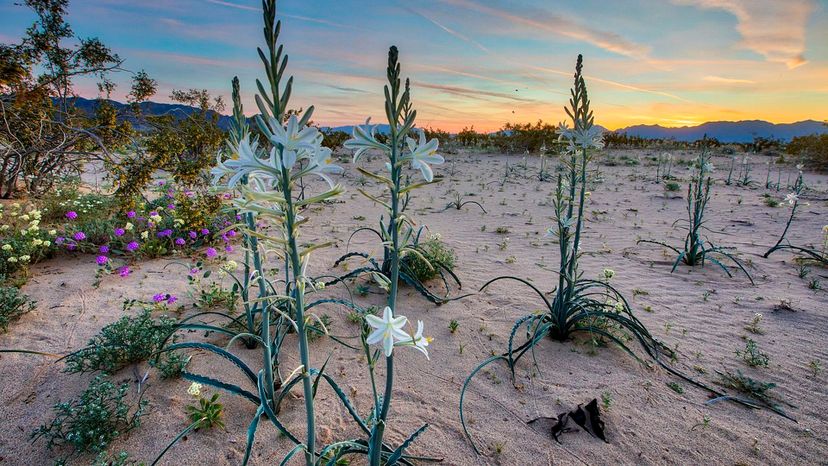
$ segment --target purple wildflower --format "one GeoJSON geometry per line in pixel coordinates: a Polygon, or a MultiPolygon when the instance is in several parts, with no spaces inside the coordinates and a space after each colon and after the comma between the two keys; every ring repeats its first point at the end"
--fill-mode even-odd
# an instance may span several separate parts
{"type": "Polygon", "coordinates": [[[122,277],[128,277],[130,273],[130,271],[129,267],[125,266],[124,266],[119,269],[119,275],[122,277]]]}
{"type": "Polygon", "coordinates": [[[189,233],[189,237],[192,239],[196,239],[197,237],[197,233],[194,231],[190,231],[189,233]]]}
{"type": "Polygon", "coordinates": [[[125,233],[125,229],[121,228],[116,228],[114,231],[115,236],[118,237],[123,236],[125,233]]]}
{"type": "Polygon", "coordinates": [[[55,243],[58,245],[60,245],[64,243],[65,239],[64,237],[60,236],[56,238],[55,243]]]}
{"type": "Polygon", "coordinates": [[[177,301],[177,297],[176,297],[173,295],[168,295],[167,300],[167,304],[173,304],[177,301]]]}
{"type": "Polygon", "coordinates": [[[162,293],[157,293],[152,298],[154,302],[159,303],[166,300],[168,296],[162,293]]]}
{"type": "Polygon", "coordinates": [[[178,246],[183,246],[187,243],[186,242],[183,238],[179,238],[175,239],[175,244],[178,246]]]}
{"type": "Polygon", "coordinates": [[[230,230],[225,234],[230,237],[232,237],[231,238],[236,236],[236,231],[234,230],[230,230]]]}
{"type": "Polygon", "coordinates": [[[131,219],[136,217],[136,212],[134,211],[130,211],[126,213],[127,217],[131,219]]]}
{"type": "Polygon", "coordinates": [[[233,252],[233,246],[228,244],[228,245],[225,246],[225,251],[229,253],[232,252],[233,252]]]}
{"type": "Polygon", "coordinates": [[[101,255],[96,258],[97,265],[101,266],[105,265],[108,261],[109,260],[107,256],[103,255],[101,255]]]}
{"type": "Polygon", "coordinates": [[[110,250],[110,248],[106,245],[102,245],[101,247],[100,245],[99,252],[102,254],[108,254],[110,250]]]}
{"type": "Polygon", "coordinates": [[[130,242],[126,245],[126,249],[131,252],[133,252],[140,248],[139,242],[133,241],[131,242],[130,242]]]}
{"type": "Polygon", "coordinates": [[[76,212],[74,211],[69,211],[64,215],[70,220],[75,220],[78,216],[76,212]]]}
{"type": "Polygon", "coordinates": [[[208,247],[205,252],[206,257],[211,259],[216,257],[217,256],[217,252],[215,248],[211,247],[208,247]]]}
{"type": "Polygon", "coordinates": [[[77,231],[73,236],[73,238],[77,241],[82,241],[86,239],[86,236],[84,232],[80,231],[77,231]]]}
{"type": "Polygon", "coordinates": [[[206,228],[203,228],[202,230],[201,228],[201,234],[203,235],[207,235],[211,232],[206,228]]]}
{"type": "Polygon", "coordinates": [[[167,207],[168,210],[175,210],[175,205],[171,203],[167,207]]]}

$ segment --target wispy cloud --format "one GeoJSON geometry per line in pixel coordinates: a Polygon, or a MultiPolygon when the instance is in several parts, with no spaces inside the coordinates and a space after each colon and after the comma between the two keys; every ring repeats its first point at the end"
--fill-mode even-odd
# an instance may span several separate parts
{"type": "Polygon", "coordinates": [[[237,9],[251,11],[259,12],[263,11],[260,8],[221,0],[204,0],[208,3],[224,6],[237,9]]]}
{"type": "Polygon", "coordinates": [[[337,90],[350,93],[357,93],[366,94],[371,92],[365,90],[351,87],[347,87],[328,84],[323,84],[324,86],[337,90]]]}
{"type": "Polygon", "coordinates": [[[445,32],[457,38],[474,46],[484,52],[488,54],[490,50],[477,41],[455,30],[450,28],[433,18],[421,12],[409,7],[402,7],[407,11],[423,18],[444,31],[445,32]]]}
{"type": "Polygon", "coordinates": [[[553,34],[589,43],[605,50],[622,55],[638,59],[649,60],[650,48],[629,40],[617,33],[600,30],[579,23],[571,19],[553,14],[545,10],[514,5],[510,5],[508,10],[478,3],[471,0],[440,0],[445,3],[486,14],[523,26],[527,26],[553,34]]]}
{"type": "MultiPolygon", "coordinates": [[[[278,16],[285,18],[289,18],[297,20],[330,26],[339,28],[356,29],[351,26],[341,23],[324,19],[298,15],[288,14],[279,12],[278,16]]],[[[205,0],[206,2],[222,6],[249,11],[262,12],[261,8],[231,2],[222,0],[205,0]]]]}
{"type": "Polygon", "coordinates": [[[737,30],[742,37],[741,45],[764,56],[768,61],[784,63],[791,69],[808,63],[804,56],[805,47],[806,25],[811,14],[815,9],[814,0],[672,0],[677,5],[693,5],[701,8],[725,10],[737,18],[737,30]]]}
{"type": "Polygon", "coordinates": [[[754,84],[757,82],[752,80],[734,78],[730,78],[712,75],[708,75],[703,78],[703,80],[711,82],[729,84],[754,84]]]}
{"type": "Polygon", "coordinates": [[[534,100],[522,98],[517,96],[506,93],[482,90],[463,87],[428,83],[422,82],[415,82],[416,86],[437,90],[451,94],[482,100],[490,100],[487,98],[496,98],[522,102],[535,102],[534,100]]]}

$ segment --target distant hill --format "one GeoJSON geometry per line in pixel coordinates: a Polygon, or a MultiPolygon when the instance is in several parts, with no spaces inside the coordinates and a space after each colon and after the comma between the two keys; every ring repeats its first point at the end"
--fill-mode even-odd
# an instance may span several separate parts
{"type": "Polygon", "coordinates": [[[709,122],[696,126],[671,128],[658,125],[638,125],[616,130],[615,132],[650,139],[674,139],[678,141],[692,141],[699,140],[705,135],[723,142],[745,143],[752,142],[755,137],[772,138],[788,142],[794,137],[807,135],[828,133],[828,127],[822,121],[808,120],[787,124],[776,124],[760,120],[732,121],[709,122]]]}
{"type": "MultiPolygon", "coordinates": [[[[171,114],[182,118],[197,111],[197,108],[180,104],[174,104],[160,103],[148,101],[140,104],[141,113],[146,116],[159,116],[171,114]]],[[[130,121],[139,131],[149,129],[143,125],[133,117],[128,104],[112,100],[106,100],[117,109],[120,114],[127,115],[126,120],[130,121]]],[[[74,99],[74,105],[88,115],[93,115],[100,104],[100,100],[78,97],[74,99]]],[[[225,130],[229,129],[231,125],[232,117],[225,115],[219,115],[219,127],[225,130]]]]}

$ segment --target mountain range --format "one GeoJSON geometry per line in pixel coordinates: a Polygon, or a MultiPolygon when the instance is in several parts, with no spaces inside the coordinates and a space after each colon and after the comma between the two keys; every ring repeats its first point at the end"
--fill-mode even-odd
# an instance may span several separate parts
{"type": "MultiPolygon", "coordinates": [[[[694,141],[706,136],[724,142],[744,143],[753,141],[755,137],[772,138],[788,142],[794,137],[807,135],[828,133],[828,126],[823,122],[812,120],[806,120],[793,123],[783,123],[777,124],[759,120],[745,120],[741,121],[719,121],[703,123],[697,126],[673,127],[666,127],[658,125],[635,125],[613,131],[615,132],[650,139],[674,139],[678,141],[694,141]]],[[[140,104],[143,115],[153,116],[169,114],[184,116],[191,114],[198,109],[186,105],[151,102],[144,102],[140,104]]],[[[93,114],[100,100],[77,97],[74,105],[89,114],[93,114]]],[[[128,104],[110,100],[108,101],[140,130],[144,129],[141,123],[128,112],[128,104]]],[[[232,117],[225,115],[219,115],[219,126],[223,129],[230,128],[232,117]]],[[[323,130],[342,131],[351,134],[354,125],[332,127],[322,127],[323,130]]],[[[378,125],[378,132],[388,132],[388,125],[378,125]]]]}

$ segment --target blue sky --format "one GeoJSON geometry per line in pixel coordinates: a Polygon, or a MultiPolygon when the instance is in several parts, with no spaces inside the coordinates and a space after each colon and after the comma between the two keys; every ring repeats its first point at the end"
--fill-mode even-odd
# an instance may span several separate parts
{"type": "MultiPolygon", "coordinates": [[[[350,0],[281,0],[277,6],[284,24],[282,39],[290,56],[289,70],[295,77],[294,106],[316,105],[315,121],[327,125],[347,124],[382,115],[382,89],[387,48],[393,44],[400,48],[404,74],[410,75],[420,125],[456,130],[471,125],[482,130],[494,130],[507,121],[560,121],[576,55],[583,52],[588,83],[598,122],[611,128],[641,123],[680,126],[715,120],[762,119],[778,122],[828,118],[828,2],[821,0],[683,0],[581,1],[424,0],[419,2],[350,0]]],[[[231,77],[239,75],[250,112],[255,78],[262,74],[254,48],[261,43],[261,3],[255,0],[70,0],[70,22],[79,36],[98,36],[125,59],[124,67],[133,71],[144,68],[159,81],[158,101],[166,101],[171,89],[202,88],[227,96],[231,77]]],[[[0,2],[0,42],[14,42],[34,18],[29,11],[11,1],[0,2]]],[[[120,99],[128,90],[128,74],[114,77],[120,85],[113,97],[120,99]]],[[[78,82],[80,94],[89,97],[96,95],[94,81],[78,82]]]]}

